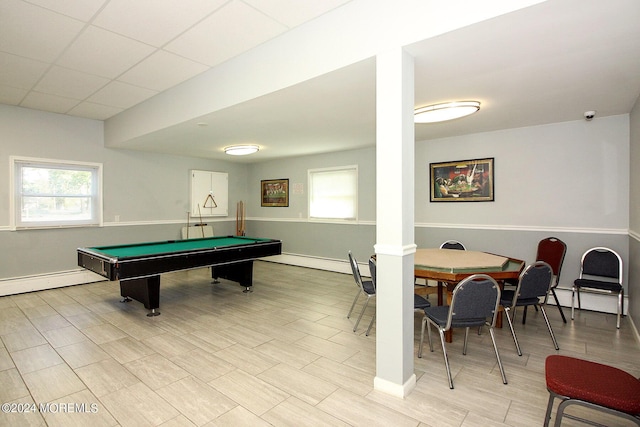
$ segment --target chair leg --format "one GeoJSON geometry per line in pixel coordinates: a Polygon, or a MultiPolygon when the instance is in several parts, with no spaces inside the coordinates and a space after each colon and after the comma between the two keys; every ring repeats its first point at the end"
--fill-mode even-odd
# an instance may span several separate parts
{"type": "Polygon", "coordinates": [[[542,313],[549,332],[556,350],[560,350],[556,339],[551,327],[545,308],[541,305],[540,310],[542,313]]]}
{"type": "Polygon", "coordinates": [[[371,320],[369,325],[365,334],[365,336],[369,336],[370,331],[374,322],[376,317],[376,313],[374,313],[371,320]]]}
{"type": "Polygon", "coordinates": [[[561,317],[564,323],[567,323],[562,307],[559,302],[559,300],[556,293],[554,288],[552,288],[551,291],[554,298],[556,302],[556,306],[557,306],[559,311],[561,315],[561,317]]]}
{"type": "Polygon", "coordinates": [[[489,329],[494,349],[496,355],[499,368],[501,373],[503,384],[507,384],[507,381],[503,366],[501,360],[498,349],[495,339],[494,330],[493,326],[490,326],[489,329]]]}
{"type": "Polygon", "coordinates": [[[466,355],[467,351],[467,347],[469,331],[470,327],[466,327],[465,330],[464,342],[463,347],[463,355],[466,355]]]}
{"type": "Polygon", "coordinates": [[[443,351],[443,355],[449,383],[449,388],[451,389],[455,388],[454,387],[447,354],[446,349],[444,331],[442,328],[438,327],[438,329],[442,346],[443,351]]]}
{"type": "Polygon", "coordinates": [[[527,308],[529,307],[525,306],[524,305],[523,309],[522,324],[525,324],[526,322],[527,308]]]}
{"type": "Polygon", "coordinates": [[[431,325],[429,325],[428,330],[428,339],[430,348],[430,352],[432,352],[434,351],[432,338],[431,333],[431,325]]]}
{"type": "Polygon", "coordinates": [[[580,289],[578,286],[576,289],[578,304],[578,309],[581,310],[581,302],[580,293],[580,289]]]}
{"type": "Polygon", "coordinates": [[[347,318],[350,318],[352,312],[354,308],[358,298],[361,292],[361,290],[358,290],[358,291],[356,294],[350,309],[348,313],[347,318]]]}
{"type": "Polygon", "coordinates": [[[544,427],[548,427],[550,422],[554,399],[555,399],[555,393],[550,391],[549,393],[550,393],[547,407],[545,416],[545,420],[543,426],[544,427]]]}
{"type": "Polygon", "coordinates": [[[574,316],[575,300],[576,287],[574,285],[572,288],[571,311],[571,319],[574,320],[574,316]]]}
{"type": "Polygon", "coordinates": [[[620,322],[623,311],[623,302],[624,292],[625,291],[621,290],[618,295],[618,305],[617,322],[616,326],[618,330],[620,327],[620,322]]]}
{"type": "Polygon", "coordinates": [[[370,298],[367,298],[364,304],[360,314],[356,322],[354,327],[353,332],[356,332],[358,325],[363,315],[368,304],[370,298]]]}
{"type": "Polygon", "coordinates": [[[575,405],[599,411],[623,418],[632,422],[639,426],[640,426],[640,417],[624,412],[622,412],[586,401],[578,399],[573,399],[569,397],[562,397],[558,396],[561,400],[558,406],[554,426],[556,427],[560,427],[562,422],[563,417],[599,427],[605,427],[605,426],[596,422],[576,416],[577,415],[564,414],[567,407],[571,405],[575,405]]]}
{"type": "Polygon", "coordinates": [[[513,323],[510,315],[511,309],[507,307],[505,307],[505,316],[507,319],[509,327],[511,331],[514,342],[517,352],[519,356],[522,356],[521,348],[520,347],[513,327],[513,323]]]}
{"type": "Polygon", "coordinates": [[[422,324],[420,341],[418,353],[418,357],[421,358],[422,356],[423,345],[425,328],[427,319],[425,315],[422,320],[422,324]]]}

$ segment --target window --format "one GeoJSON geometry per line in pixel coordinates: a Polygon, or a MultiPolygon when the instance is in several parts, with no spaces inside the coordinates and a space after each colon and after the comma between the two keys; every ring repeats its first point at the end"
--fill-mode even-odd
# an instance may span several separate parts
{"type": "Polygon", "coordinates": [[[92,225],[101,225],[102,215],[102,193],[101,188],[102,164],[70,162],[51,160],[11,157],[13,195],[11,212],[13,228],[29,228],[92,225]]]}
{"type": "Polygon", "coordinates": [[[308,170],[309,192],[309,217],[315,219],[330,219],[353,220],[357,220],[357,184],[358,170],[356,165],[337,168],[319,169],[308,170]]]}

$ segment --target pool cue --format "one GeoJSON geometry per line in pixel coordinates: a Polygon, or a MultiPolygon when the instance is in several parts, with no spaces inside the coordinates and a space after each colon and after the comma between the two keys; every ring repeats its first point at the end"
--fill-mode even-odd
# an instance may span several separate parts
{"type": "Polygon", "coordinates": [[[244,211],[243,206],[244,206],[242,201],[239,202],[240,222],[239,232],[238,234],[239,236],[243,236],[244,234],[244,211]]]}
{"type": "Polygon", "coordinates": [[[239,226],[239,203],[238,201],[236,208],[236,235],[238,236],[240,235],[239,226]]]}
{"type": "Polygon", "coordinates": [[[191,212],[187,211],[187,233],[186,238],[189,239],[189,231],[190,221],[189,223],[190,219],[190,213],[191,212]]]}
{"type": "Polygon", "coordinates": [[[240,202],[242,203],[242,236],[245,236],[246,232],[246,222],[245,224],[246,218],[246,212],[244,202],[240,202]]]}
{"type": "Polygon", "coordinates": [[[204,232],[202,217],[199,203],[198,206],[199,216],[200,220],[200,224],[199,224],[201,228],[202,235],[203,239],[205,237],[204,232]]]}

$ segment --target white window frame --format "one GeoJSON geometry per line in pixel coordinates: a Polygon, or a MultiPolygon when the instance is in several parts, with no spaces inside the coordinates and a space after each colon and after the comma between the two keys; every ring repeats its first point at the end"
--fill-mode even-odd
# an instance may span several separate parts
{"type": "Polygon", "coordinates": [[[358,165],[347,165],[347,166],[313,169],[308,169],[308,219],[311,221],[346,222],[357,222],[358,218],[358,165]],[[314,178],[317,174],[332,173],[335,172],[352,172],[354,176],[353,201],[353,217],[341,217],[320,215],[316,215],[312,210],[312,205],[314,197],[314,178]]]}
{"type": "Polygon", "coordinates": [[[10,156],[10,226],[11,230],[30,229],[53,228],[103,226],[103,175],[103,167],[101,163],[84,162],[26,157],[10,156]],[[93,176],[91,199],[91,218],[83,220],[62,220],[40,221],[23,221],[21,209],[22,203],[22,194],[20,173],[22,168],[30,166],[52,169],[65,169],[91,171],[93,176]]]}

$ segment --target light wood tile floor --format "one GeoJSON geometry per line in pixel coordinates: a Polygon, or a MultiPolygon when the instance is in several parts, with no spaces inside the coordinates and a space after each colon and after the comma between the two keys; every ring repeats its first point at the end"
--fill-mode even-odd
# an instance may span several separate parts
{"type": "MultiPolygon", "coordinates": [[[[375,326],[369,337],[363,336],[376,304],[368,306],[357,333],[351,332],[364,298],[360,300],[351,319],[345,318],[357,288],[349,275],[256,261],[253,293],[244,293],[239,285],[226,281],[211,285],[208,268],[162,275],[160,316],[150,318],[140,302],[120,303],[118,282],[102,282],[0,298],[0,401],[22,412],[0,412],[0,425],[15,426],[308,426],[542,426],[548,396],[544,378],[544,357],[556,353],[540,313],[529,310],[526,326],[516,319],[516,329],[524,355],[518,358],[508,328],[497,330],[497,340],[509,384],[502,384],[488,333],[470,335],[468,354],[463,357],[460,331],[448,347],[455,389],[449,390],[439,341],[434,342],[433,354],[426,343],[422,360],[415,357],[416,389],[403,400],[372,389],[375,372],[375,326]],[[48,404],[49,413],[34,410],[40,404],[48,404]]],[[[548,306],[548,312],[560,346],[558,353],[608,363],[640,377],[640,347],[627,317],[616,331],[614,315],[582,311],[575,321],[563,324],[556,306],[548,306]]],[[[626,425],[617,419],[594,413],[593,418],[606,425],[626,425]]],[[[419,339],[421,315],[415,314],[415,355],[419,339]]],[[[563,425],[578,426],[577,422],[567,419],[563,425]]]]}

